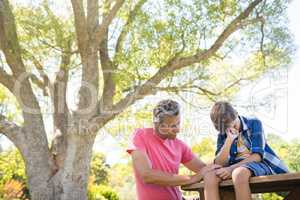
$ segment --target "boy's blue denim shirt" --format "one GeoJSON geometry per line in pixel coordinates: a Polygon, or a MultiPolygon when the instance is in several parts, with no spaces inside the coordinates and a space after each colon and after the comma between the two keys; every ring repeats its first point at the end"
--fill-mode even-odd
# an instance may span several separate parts
{"type": "MultiPolygon", "coordinates": [[[[288,169],[284,163],[274,152],[266,142],[261,121],[256,118],[247,118],[242,116],[238,116],[241,122],[242,128],[242,137],[247,148],[253,153],[257,153],[262,157],[262,161],[270,168],[273,174],[277,174],[284,173],[288,172],[288,169]]],[[[231,165],[241,161],[236,158],[237,154],[237,137],[231,145],[230,154],[228,158],[228,165],[231,165]]],[[[225,142],[227,135],[219,132],[217,142],[217,147],[216,156],[220,151],[225,142]]]]}

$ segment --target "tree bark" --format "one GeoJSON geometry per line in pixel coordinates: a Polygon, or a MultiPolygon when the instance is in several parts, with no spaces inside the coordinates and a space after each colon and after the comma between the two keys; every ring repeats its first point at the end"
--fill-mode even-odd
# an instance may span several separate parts
{"type": "Polygon", "coordinates": [[[38,152],[26,145],[17,147],[21,150],[26,166],[26,172],[29,182],[30,195],[32,200],[87,200],[87,191],[89,172],[89,165],[92,153],[93,144],[96,134],[92,133],[88,135],[84,130],[82,133],[77,133],[71,132],[65,136],[66,142],[66,150],[63,165],[56,168],[49,168],[49,160],[52,160],[51,154],[48,154],[49,157],[40,157],[40,152],[38,152]]]}
{"type": "Polygon", "coordinates": [[[67,144],[63,167],[62,165],[51,179],[51,181],[54,187],[54,194],[53,198],[56,200],[70,200],[68,199],[77,200],[87,200],[87,191],[89,172],[89,165],[92,153],[92,149],[94,141],[96,134],[92,133],[86,136],[86,131],[82,133],[71,133],[67,135],[67,144]]]}

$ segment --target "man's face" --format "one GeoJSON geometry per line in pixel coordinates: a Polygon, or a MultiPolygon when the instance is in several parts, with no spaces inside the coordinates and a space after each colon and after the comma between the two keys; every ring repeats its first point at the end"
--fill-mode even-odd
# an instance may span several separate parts
{"type": "Polygon", "coordinates": [[[163,122],[160,123],[156,125],[156,128],[159,136],[164,139],[175,139],[177,135],[177,134],[180,130],[180,116],[168,116],[164,118],[163,122]]]}

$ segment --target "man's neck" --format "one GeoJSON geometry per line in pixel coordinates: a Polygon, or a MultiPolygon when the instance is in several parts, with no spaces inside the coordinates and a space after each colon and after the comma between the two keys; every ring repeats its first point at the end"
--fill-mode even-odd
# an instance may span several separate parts
{"type": "Polygon", "coordinates": [[[155,136],[156,135],[160,138],[164,140],[168,139],[167,138],[166,136],[160,133],[158,129],[154,128],[155,131],[154,132],[155,136]]]}

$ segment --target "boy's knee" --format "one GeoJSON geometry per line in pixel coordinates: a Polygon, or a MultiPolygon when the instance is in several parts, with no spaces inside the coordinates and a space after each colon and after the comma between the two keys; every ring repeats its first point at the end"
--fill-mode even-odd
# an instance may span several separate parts
{"type": "Polygon", "coordinates": [[[216,172],[213,171],[209,172],[205,174],[203,180],[204,178],[204,183],[206,187],[209,186],[215,186],[219,185],[219,184],[221,180],[215,173],[216,172]]]}
{"type": "Polygon", "coordinates": [[[232,178],[234,185],[238,185],[247,184],[249,183],[249,179],[251,176],[251,171],[247,168],[243,167],[239,167],[235,169],[234,169],[232,173],[232,178]]]}

